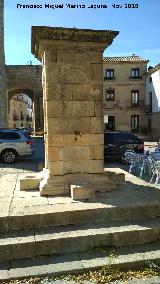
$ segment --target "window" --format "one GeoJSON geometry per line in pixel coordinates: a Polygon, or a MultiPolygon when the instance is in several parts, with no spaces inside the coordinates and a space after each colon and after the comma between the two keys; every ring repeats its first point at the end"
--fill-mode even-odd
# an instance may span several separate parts
{"type": "Polygon", "coordinates": [[[16,140],[21,138],[19,134],[14,132],[0,132],[0,139],[7,140],[16,140]]]}
{"type": "Polygon", "coordinates": [[[106,101],[114,101],[114,97],[115,93],[114,89],[107,89],[105,92],[106,97],[105,95],[106,101]]]}
{"type": "Polygon", "coordinates": [[[114,69],[106,69],[106,75],[105,79],[107,80],[111,80],[114,79],[114,69]]]}
{"type": "Polygon", "coordinates": [[[131,73],[131,77],[138,77],[139,75],[139,68],[132,68],[131,73]]]}
{"type": "Polygon", "coordinates": [[[132,68],[131,71],[131,78],[134,79],[140,79],[143,77],[139,76],[139,68],[132,68]]]}
{"type": "Polygon", "coordinates": [[[139,105],[139,90],[132,90],[131,93],[131,107],[134,107],[139,105]]]}
{"type": "Polygon", "coordinates": [[[152,77],[149,78],[149,83],[152,83],[152,77]]]}
{"type": "Polygon", "coordinates": [[[139,132],[139,115],[134,114],[136,115],[131,115],[131,131],[135,133],[139,132]]]}

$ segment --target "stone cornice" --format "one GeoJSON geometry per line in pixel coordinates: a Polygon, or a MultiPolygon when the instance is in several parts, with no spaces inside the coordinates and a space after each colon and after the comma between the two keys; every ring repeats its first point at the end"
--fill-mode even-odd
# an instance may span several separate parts
{"type": "Polygon", "coordinates": [[[32,29],[32,53],[36,56],[38,55],[39,43],[42,40],[70,40],[75,41],[90,42],[94,42],[105,43],[109,45],[111,44],[113,40],[119,33],[118,31],[106,30],[99,30],[83,29],[69,28],[55,27],[37,26],[33,26],[32,29]]]}

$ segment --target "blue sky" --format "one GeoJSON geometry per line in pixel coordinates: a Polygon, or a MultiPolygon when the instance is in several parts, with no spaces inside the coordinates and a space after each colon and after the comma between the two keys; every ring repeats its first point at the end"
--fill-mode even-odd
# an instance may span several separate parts
{"type": "Polygon", "coordinates": [[[87,28],[95,29],[116,30],[120,32],[110,47],[106,49],[104,56],[122,56],[135,54],[150,60],[149,65],[153,66],[160,63],[160,0],[105,0],[81,0],[77,1],[73,0],[56,0],[4,0],[5,4],[5,52],[6,64],[27,64],[27,62],[31,60],[34,65],[39,63],[31,53],[31,25],[43,26],[87,28]],[[43,9],[27,9],[17,8],[17,4],[32,5],[43,5],[43,9]],[[44,8],[44,4],[64,4],[64,9],[52,9],[44,8]],[[80,8],[72,9],[66,8],[66,3],[75,4],[85,4],[86,8],[82,9],[80,8]],[[107,9],[94,9],[87,7],[92,4],[107,4],[107,9]],[[134,3],[138,4],[139,8],[125,8],[125,5],[130,3],[134,3]],[[113,8],[113,4],[122,5],[122,8],[113,8]]]}

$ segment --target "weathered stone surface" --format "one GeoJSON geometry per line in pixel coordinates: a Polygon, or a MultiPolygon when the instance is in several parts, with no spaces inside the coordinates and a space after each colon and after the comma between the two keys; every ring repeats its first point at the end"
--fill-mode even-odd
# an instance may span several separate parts
{"type": "Polygon", "coordinates": [[[41,177],[33,176],[28,176],[30,175],[26,176],[20,179],[20,190],[28,190],[39,189],[40,182],[42,179],[41,177]]]}
{"type": "Polygon", "coordinates": [[[73,98],[74,102],[76,100],[81,101],[79,100],[85,101],[94,100],[94,98],[91,94],[91,90],[92,90],[91,86],[88,82],[88,84],[84,84],[76,83],[78,84],[73,84],[73,98]]]}
{"type": "Polygon", "coordinates": [[[61,101],[49,100],[50,101],[46,101],[46,110],[48,117],[52,118],[53,116],[53,118],[62,117],[63,115],[62,107],[62,103],[61,101]]]}
{"type": "Polygon", "coordinates": [[[91,146],[90,149],[90,156],[92,160],[103,160],[104,158],[104,146],[102,145],[94,145],[96,146],[91,146]]]}
{"type": "Polygon", "coordinates": [[[54,83],[56,84],[51,83],[53,84],[49,87],[46,87],[45,90],[44,95],[45,93],[45,99],[48,100],[61,100],[61,84],[58,84],[54,83]]]}
{"type": "Polygon", "coordinates": [[[95,192],[91,185],[88,185],[84,183],[84,185],[71,185],[71,196],[73,200],[78,200],[91,199],[95,197],[95,192]]]}
{"type": "Polygon", "coordinates": [[[99,160],[101,159],[97,160],[90,160],[89,163],[89,172],[92,173],[102,173],[104,172],[103,163],[103,159],[99,160]]]}
{"type": "Polygon", "coordinates": [[[103,105],[101,101],[95,101],[95,116],[102,116],[103,114],[103,105]]]}
{"type": "Polygon", "coordinates": [[[1,235],[0,252],[0,260],[2,261],[6,260],[23,259],[28,258],[32,258],[36,256],[35,248],[35,244],[34,231],[31,231],[23,232],[22,231],[17,233],[18,232],[9,233],[6,235],[1,235]]]}
{"type": "Polygon", "coordinates": [[[40,192],[41,196],[53,196],[64,195],[65,193],[65,188],[64,186],[65,182],[64,177],[63,175],[51,177],[49,179],[47,174],[45,179],[41,181],[40,186],[40,192]]]}
{"type": "Polygon", "coordinates": [[[85,173],[90,171],[88,171],[90,163],[89,160],[71,160],[69,161],[65,161],[64,166],[64,174],[79,173],[85,173]]]}
{"type": "Polygon", "coordinates": [[[49,161],[48,164],[48,168],[50,172],[54,175],[63,175],[64,173],[64,168],[63,170],[64,165],[63,161],[54,161],[56,162],[49,161]]]}
{"type": "Polygon", "coordinates": [[[91,120],[91,133],[103,133],[104,129],[104,127],[103,116],[100,116],[96,117],[92,117],[91,120]]]}
{"type": "Polygon", "coordinates": [[[60,81],[59,74],[60,76],[60,66],[55,63],[47,63],[46,67],[45,71],[46,69],[46,84],[45,82],[46,87],[48,87],[52,85],[52,84],[59,83],[60,81]]]}
{"type": "Polygon", "coordinates": [[[53,51],[51,48],[49,51],[48,49],[45,53],[45,60],[46,62],[44,63],[56,62],[57,60],[57,53],[54,48],[53,51]]]}
{"type": "Polygon", "coordinates": [[[85,145],[87,146],[88,144],[88,147],[91,143],[91,138],[90,134],[83,134],[79,135],[73,134],[69,134],[71,135],[65,135],[63,136],[63,140],[64,146],[70,146],[74,145],[73,146],[85,145]]]}
{"type": "Polygon", "coordinates": [[[48,117],[47,122],[48,133],[52,135],[52,134],[57,135],[58,135],[62,134],[63,120],[62,118],[49,118],[48,117]]]}
{"type": "Polygon", "coordinates": [[[73,118],[65,118],[63,122],[63,134],[75,134],[75,132],[78,132],[82,134],[86,134],[90,133],[91,129],[91,118],[89,117],[78,117],[80,118],[75,117],[73,118]]]}
{"type": "MultiPolygon", "coordinates": [[[[88,69],[87,71],[82,65],[82,67],[73,65],[72,67],[70,66],[66,67],[62,67],[60,73],[60,79],[59,77],[60,82],[68,83],[72,84],[79,83],[88,83],[89,79],[90,81],[89,74],[90,74],[88,69]]],[[[86,65],[86,69],[87,67],[89,70],[89,66],[86,65]]]]}
{"type": "Polygon", "coordinates": [[[97,81],[101,82],[103,77],[103,65],[100,63],[97,63],[89,65],[91,66],[91,80],[93,81],[97,81]]]}
{"type": "Polygon", "coordinates": [[[63,135],[50,135],[49,133],[48,138],[48,147],[55,146],[63,146],[63,135]]]}
{"type": "Polygon", "coordinates": [[[72,100],[73,98],[73,84],[68,84],[70,83],[66,84],[68,83],[63,84],[62,82],[61,87],[61,96],[62,100],[72,100]]]}
{"type": "Polygon", "coordinates": [[[91,136],[91,145],[104,145],[104,134],[91,134],[90,138],[91,136]]]}
{"type": "Polygon", "coordinates": [[[48,160],[51,161],[62,161],[63,159],[63,147],[48,147],[48,160]]]}
{"type": "Polygon", "coordinates": [[[70,145],[72,146],[64,146],[64,161],[85,160],[89,160],[90,158],[90,150],[89,146],[74,146],[70,145]]]}
{"type": "Polygon", "coordinates": [[[94,116],[94,102],[90,101],[64,101],[63,104],[63,113],[64,117],[81,117],[94,116]]]}

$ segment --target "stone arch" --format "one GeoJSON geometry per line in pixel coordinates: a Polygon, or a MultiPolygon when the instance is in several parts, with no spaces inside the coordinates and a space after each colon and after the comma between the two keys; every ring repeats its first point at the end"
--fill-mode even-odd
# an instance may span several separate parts
{"type": "Polygon", "coordinates": [[[31,98],[34,105],[35,118],[34,125],[35,131],[39,131],[37,130],[43,131],[44,128],[43,123],[43,95],[41,77],[41,66],[27,65],[18,65],[14,66],[8,66],[6,67],[7,75],[7,81],[8,103],[8,108],[11,99],[15,94],[22,93],[26,94],[29,98],[31,98]]]}

